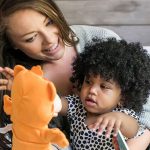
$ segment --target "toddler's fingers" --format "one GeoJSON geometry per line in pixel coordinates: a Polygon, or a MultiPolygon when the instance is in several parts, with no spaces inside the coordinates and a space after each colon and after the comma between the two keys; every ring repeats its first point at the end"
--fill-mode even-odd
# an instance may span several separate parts
{"type": "Polygon", "coordinates": [[[88,124],[88,128],[93,131],[96,131],[96,126],[98,126],[94,123],[89,125],[88,124]]]}
{"type": "Polygon", "coordinates": [[[106,138],[109,138],[112,131],[114,127],[115,121],[110,121],[107,126],[106,134],[106,138]]]}
{"type": "Polygon", "coordinates": [[[114,129],[114,134],[112,135],[117,136],[118,133],[120,129],[121,125],[121,121],[117,121],[115,124],[114,129]]]}
{"type": "Polygon", "coordinates": [[[103,131],[107,126],[108,124],[108,120],[103,120],[99,127],[98,132],[99,135],[101,135],[103,131]]]}
{"type": "Polygon", "coordinates": [[[90,129],[94,129],[93,130],[99,129],[99,127],[103,119],[102,118],[98,118],[96,121],[96,122],[93,123],[88,125],[89,130],[90,129]]]}

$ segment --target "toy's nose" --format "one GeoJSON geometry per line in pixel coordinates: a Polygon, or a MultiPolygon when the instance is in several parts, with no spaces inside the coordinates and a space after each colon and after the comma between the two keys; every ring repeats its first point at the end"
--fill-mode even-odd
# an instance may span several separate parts
{"type": "Polygon", "coordinates": [[[62,107],[62,105],[60,97],[57,95],[56,96],[54,102],[54,116],[57,116],[60,111],[61,111],[62,107]]]}

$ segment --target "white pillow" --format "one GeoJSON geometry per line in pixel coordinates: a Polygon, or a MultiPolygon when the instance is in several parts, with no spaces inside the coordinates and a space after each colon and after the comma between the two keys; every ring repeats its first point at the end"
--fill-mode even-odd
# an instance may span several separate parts
{"type": "Polygon", "coordinates": [[[150,55],[150,46],[143,46],[143,48],[147,50],[150,55]]]}

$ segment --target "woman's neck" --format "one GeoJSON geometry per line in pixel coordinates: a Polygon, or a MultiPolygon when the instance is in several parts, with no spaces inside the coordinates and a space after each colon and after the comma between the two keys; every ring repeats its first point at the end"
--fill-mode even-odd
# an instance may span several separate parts
{"type": "Polygon", "coordinates": [[[70,94],[70,93],[72,89],[72,83],[70,82],[70,78],[72,75],[72,65],[71,65],[73,61],[77,54],[74,48],[72,47],[66,47],[64,55],[61,59],[53,62],[47,62],[43,64],[44,77],[53,82],[55,82],[54,83],[59,94],[63,95],[70,94]]]}

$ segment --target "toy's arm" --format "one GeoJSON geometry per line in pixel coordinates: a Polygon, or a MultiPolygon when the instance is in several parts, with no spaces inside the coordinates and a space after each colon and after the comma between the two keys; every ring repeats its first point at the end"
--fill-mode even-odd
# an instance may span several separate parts
{"type": "Polygon", "coordinates": [[[61,147],[63,148],[69,146],[69,143],[65,136],[63,132],[62,132],[57,128],[51,128],[53,129],[48,129],[41,133],[41,135],[45,140],[50,142],[54,144],[56,144],[61,147]]]}
{"type": "Polygon", "coordinates": [[[5,111],[7,115],[11,115],[12,113],[12,103],[11,99],[8,95],[4,95],[4,111],[5,111]]]}

